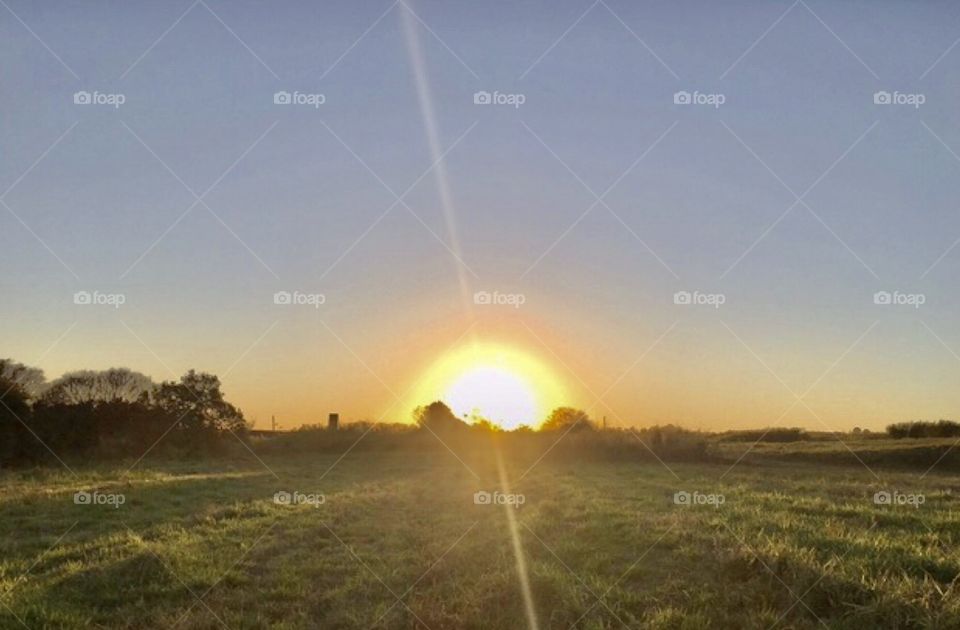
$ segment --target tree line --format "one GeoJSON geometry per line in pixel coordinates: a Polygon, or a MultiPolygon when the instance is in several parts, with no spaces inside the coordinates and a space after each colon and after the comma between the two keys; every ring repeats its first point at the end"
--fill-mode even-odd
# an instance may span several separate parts
{"type": "Polygon", "coordinates": [[[0,359],[0,466],[41,463],[60,458],[95,457],[139,457],[148,451],[171,453],[196,454],[218,449],[233,434],[243,439],[248,427],[241,410],[225,400],[218,376],[190,370],[178,380],[156,383],[146,375],[124,368],[115,368],[99,371],[86,370],[70,372],[48,383],[42,370],[8,359],[0,359]]]}
{"type": "Polygon", "coordinates": [[[942,419],[936,422],[926,421],[917,421],[897,423],[889,425],[886,429],[888,435],[895,439],[928,437],[947,438],[960,436],[960,423],[942,419]]]}

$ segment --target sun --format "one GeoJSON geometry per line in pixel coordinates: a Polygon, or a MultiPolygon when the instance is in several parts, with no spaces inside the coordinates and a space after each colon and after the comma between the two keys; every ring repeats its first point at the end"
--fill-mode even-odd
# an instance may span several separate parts
{"type": "Polygon", "coordinates": [[[454,412],[461,416],[486,418],[506,428],[513,428],[523,424],[532,425],[537,421],[538,409],[535,395],[530,384],[520,377],[503,368],[485,365],[472,368],[460,376],[447,390],[442,398],[454,412]]]}
{"type": "Polygon", "coordinates": [[[482,417],[506,429],[513,429],[524,425],[534,427],[540,424],[550,409],[563,403],[563,394],[560,382],[549,367],[534,357],[512,347],[494,344],[470,344],[441,358],[428,369],[414,395],[414,406],[440,400],[447,404],[455,414],[469,421],[482,417]]]}

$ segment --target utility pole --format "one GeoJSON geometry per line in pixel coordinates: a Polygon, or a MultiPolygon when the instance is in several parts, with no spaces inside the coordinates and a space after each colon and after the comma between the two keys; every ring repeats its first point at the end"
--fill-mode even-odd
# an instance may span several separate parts
{"type": "Polygon", "coordinates": [[[272,431],[275,432],[278,430],[278,426],[274,415],[271,416],[272,427],[272,431]]]}

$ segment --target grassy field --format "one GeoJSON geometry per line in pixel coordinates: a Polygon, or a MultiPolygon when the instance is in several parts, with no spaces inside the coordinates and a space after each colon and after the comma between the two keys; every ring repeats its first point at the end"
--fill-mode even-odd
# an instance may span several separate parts
{"type": "Polygon", "coordinates": [[[731,470],[729,463],[682,464],[543,461],[527,472],[531,461],[469,460],[469,468],[445,450],[434,453],[352,453],[331,469],[337,455],[269,455],[196,464],[144,463],[127,475],[125,467],[33,470],[0,474],[0,627],[5,628],[526,628],[533,613],[539,628],[903,628],[960,628],[960,602],[954,587],[960,568],[954,475],[876,468],[879,480],[863,467],[748,458],[731,470]],[[512,481],[508,492],[523,495],[521,506],[475,504],[476,491],[503,491],[501,471],[512,481]],[[276,503],[275,492],[324,497],[301,505],[276,503]],[[901,505],[877,505],[873,498],[879,490],[915,500],[901,505]],[[88,504],[75,504],[77,490],[100,493],[88,504]],[[689,492],[693,505],[676,505],[676,492],[689,492]],[[523,583],[527,583],[532,614],[525,604],[523,583]]]}

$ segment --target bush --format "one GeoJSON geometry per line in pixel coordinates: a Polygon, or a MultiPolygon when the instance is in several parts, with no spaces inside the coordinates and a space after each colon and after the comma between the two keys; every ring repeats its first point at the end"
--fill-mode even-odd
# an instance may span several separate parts
{"type": "Polygon", "coordinates": [[[800,428],[769,428],[771,429],[736,431],[730,432],[723,435],[719,441],[732,442],[753,442],[776,443],[784,443],[809,440],[810,436],[806,431],[800,428]]]}
{"type": "Polygon", "coordinates": [[[260,432],[252,440],[255,449],[264,453],[289,452],[343,453],[349,449],[361,451],[380,451],[406,449],[416,445],[423,446],[438,442],[428,432],[410,424],[358,422],[340,425],[339,429],[332,430],[320,425],[306,426],[296,430],[278,433],[260,432]]]}
{"type": "Polygon", "coordinates": [[[342,425],[339,430],[313,427],[255,438],[253,447],[264,453],[294,452],[357,453],[394,451],[399,452],[436,453],[443,457],[449,456],[448,447],[463,458],[489,457],[495,450],[510,459],[533,462],[543,458],[555,461],[611,460],[636,461],[703,461],[708,458],[705,435],[670,425],[639,429],[612,429],[603,431],[573,430],[565,434],[554,431],[535,431],[524,427],[511,431],[505,431],[488,423],[465,424],[457,430],[440,433],[409,424],[386,424],[354,423],[342,425]]]}
{"type": "Polygon", "coordinates": [[[462,420],[456,416],[446,404],[440,401],[436,401],[428,405],[416,408],[413,413],[414,420],[417,425],[428,429],[434,432],[445,433],[466,429],[468,425],[462,420]]]}
{"type": "Polygon", "coordinates": [[[145,376],[120,368],[99,372],[74,372],[58,380],[31,405],[30,395],[19,382],[0,376],[0,465],[47,463],[73,457],[138,458],[154,448],[159,452],[194,455],[221,450],[230,433],[243,438],[248,428],[242,412],[225,400],[217,376],[190,371],[177,382],[165,382],[155,389],[145,376]]]}
{"type": "Polygon", "coordinates": [[[585,411],[569,407],[559,407],[554,409],[540,428],[541,431],[568,431],[591,430],[596,427],[585,411]]]}
{"type": "Polygon", "coordinates": [[[889,436],[896,439],[909,438],[934,437],[955,437],[960,436],[960,423],[946,420],[939,420],[938,422],[920,421],[898,423],[889,425],[886,430],[889,436]]]}
{"type": "Polygon", "coordinates": [[[29,418],[30,410],[28,402],[28,395],[21,385],[11,380],[0,377],[0,465],[8,465],[25,459],[25,450],[31,438],[27,429],[24,425],[29,418]]]}

